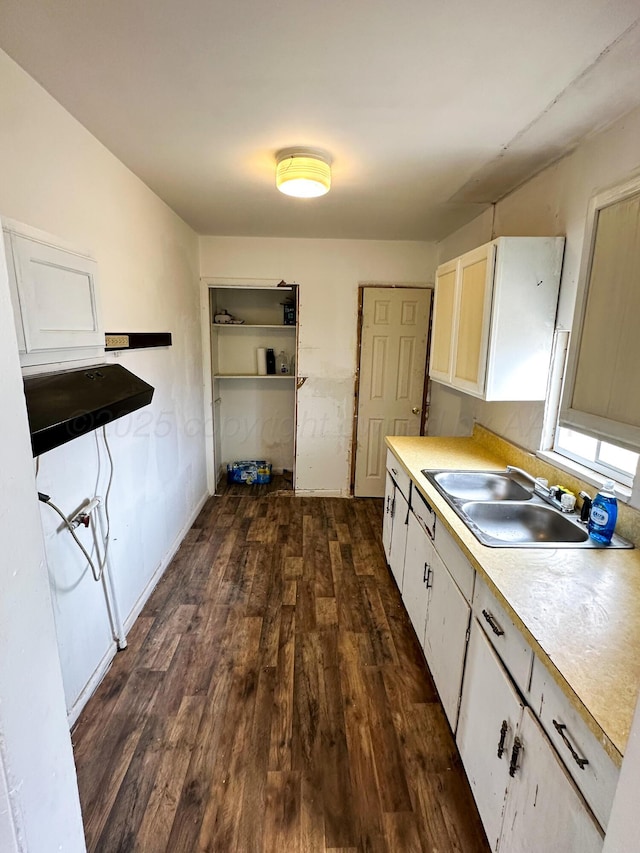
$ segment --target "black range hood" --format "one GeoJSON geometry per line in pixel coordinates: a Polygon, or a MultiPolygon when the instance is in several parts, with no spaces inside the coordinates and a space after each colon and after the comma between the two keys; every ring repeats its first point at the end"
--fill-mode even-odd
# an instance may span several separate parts
{"type": "Polygon", "coordinates": [[[76,369],[25,377],[24,384],[33,453],[34,457],[104,425],[149,404],[153,398],[154,388],[118,364],[104,364],[88,368],[76,369]]]}

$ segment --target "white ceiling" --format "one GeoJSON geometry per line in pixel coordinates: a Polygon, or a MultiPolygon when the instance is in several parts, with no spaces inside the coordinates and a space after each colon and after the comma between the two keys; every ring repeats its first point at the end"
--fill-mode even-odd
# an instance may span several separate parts
{"type": "Polygon", "coordinates": [[[640,8],[637,0],[329,0],[225,0],[2,0],[0,7],[0,46],[201,234],[432,240],[441,238],[573,147],[580,139],[640,104],[640,8]],[[299,144],[325,149],[333,154],[333,187],[327,197],[296,201],[280,194],[274,188],[275,151],[299,144]]]}

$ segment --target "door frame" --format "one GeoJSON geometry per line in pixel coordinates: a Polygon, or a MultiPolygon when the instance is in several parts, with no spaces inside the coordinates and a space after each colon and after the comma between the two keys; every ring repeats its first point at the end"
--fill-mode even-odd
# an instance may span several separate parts
{"type": "Polygon", "coordinates": [[[292,291],[295,298],[296,306],[295,364],[296,372],[294,390],[294,427],[293,448],[294,452],[292,476],[293,480],[292,486],[295,491],[296,460],[297,456],[297,421],[298,399],[298,357],[300,326],[299,319],[299,284],[295,282],[286,282],[282,279],[236,278],[203,276],[200,280],[200,305],[203,379],[204,413],[202,429],[205,446],[207,489],[210,496],[214,496],[217,492],[219,477],[218,465],[215,456],[215,401],[213,395],[211,327],[212,321],[210,291],[226,287],[240,289],[273,290],[286,287],[292,291]]]}
{"type": "Polygon", "coordinates": [[[430,404],[430,387],[428,371],[431,342],[434,295],[434,284],[421,282],[383,283],[369,282],[358,283],[357,343],[356,348],[356,364],[354,390],[354,405],[352,429],[352,446],[349,494],[354,497],[355,489],[358,416],[360,381],[364,295],[365,289],[423,289],[430,292],[429,322],[427,333],[424,380],[422,406],[419,435],[424,436],[428,423],[428,412],[430,404]]]}

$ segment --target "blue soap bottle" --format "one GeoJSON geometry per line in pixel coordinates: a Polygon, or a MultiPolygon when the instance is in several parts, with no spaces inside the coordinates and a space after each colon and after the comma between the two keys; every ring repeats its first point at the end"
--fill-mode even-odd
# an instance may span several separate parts
{"type": "Polygon", "coordinates": [[[617,500],[615,494],[615,486],[613,480],[607,480],[594,498],[589,517],[588,526],[589,536],[596,541],[603,544],[610,543],[614,530],[617,518],[617,500]]]}

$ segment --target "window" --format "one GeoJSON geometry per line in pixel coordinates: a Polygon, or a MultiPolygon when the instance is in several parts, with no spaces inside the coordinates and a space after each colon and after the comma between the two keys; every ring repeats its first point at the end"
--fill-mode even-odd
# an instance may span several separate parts
{"type": "Polygon", "coordinates": [[[560,424],[572,432],[585,433],[606,442],[640,451],[640,387],[637,381],[637,367],[640,362],[640,338],[637,319],[640,314],[640,177],[622,186],[600,194],[592,199],[589,209],[581,269],[560,424]]]}
{"type": "Polygon", "coordinates": [[[636,453],[572,429],[559,427],[556,432],[556,438],[554,448],[556,452],[608,477],[627,486],[632,486],[634,477],[640,456],[636,453]]]}

